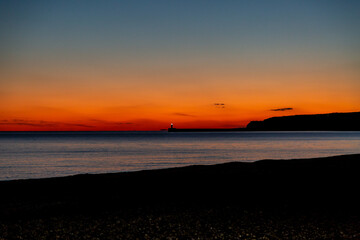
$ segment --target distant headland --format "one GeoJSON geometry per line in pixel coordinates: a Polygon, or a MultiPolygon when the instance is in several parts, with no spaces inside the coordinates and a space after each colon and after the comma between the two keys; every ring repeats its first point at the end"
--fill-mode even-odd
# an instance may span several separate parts
{"type": "Polygon", "coordinates": [[[180,129],[174,128],[172,124],[168,131],[169,132],[195,132],[234,131],[360,131],[360,112],[351,112],[349,113],[329,113],[325,114],[303,115],[295,115],[289,116],[273,117],[266,119],[262,121],[252,121],[244,128],[202,128],[180,129]]]}

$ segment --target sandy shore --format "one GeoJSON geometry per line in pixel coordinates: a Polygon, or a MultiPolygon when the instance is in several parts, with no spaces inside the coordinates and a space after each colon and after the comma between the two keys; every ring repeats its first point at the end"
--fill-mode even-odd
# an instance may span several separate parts
{"type": "Polygon", "coordinates": [[[0,182],[0,239],[360,239],[360,198],[358,194],[360,175],[360,154],[325,158],[290,160],[264,160],[251,163],[241,163],[237,162],[207,166],[197,166],[126,173],[87,175],[45,179],[9,181],[0,182]]]}

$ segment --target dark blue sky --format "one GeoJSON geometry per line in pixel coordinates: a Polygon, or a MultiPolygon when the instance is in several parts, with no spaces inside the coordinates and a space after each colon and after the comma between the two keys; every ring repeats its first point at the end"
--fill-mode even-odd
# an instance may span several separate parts
{"type": "Polygon", "coordinates": [[[111,57],[120,60],[119,54],[123,53],[127,57],[155,58],[160,55],[175,54],[190,54],[190,58],[210,53],[228,56],[234,53],[243,53],[250,56],[254,54],[278,54],[278,50],[291,52],[305,51],[331,54],[356,58],[359,52],[360,32],[360,1],[265,1],[253,0],[251,1],[27,1],[1,1],[1,33],[2,49],[20,57],[24,54],[36,55],[54,53],[62,55],[89,52],[93,55],[106,58],[111,57]],[[191,57],[191,53],[197,54],[191,57]]]}

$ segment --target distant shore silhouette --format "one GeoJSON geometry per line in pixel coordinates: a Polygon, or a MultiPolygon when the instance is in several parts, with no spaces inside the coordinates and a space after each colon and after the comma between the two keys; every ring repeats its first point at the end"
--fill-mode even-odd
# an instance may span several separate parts
{"type": "Polygon", "coordinates": [[[220,131],[360,131],[360,112],[352,112],[348,113],[331,113],[325,114],[303,115],[295,115],[289,116],[273,117],[266,119],[262,121],[252,121],[244,128],[200,128],[180,129],[171,127],[167,130],[170,132],[197,132],[220,131]]]}

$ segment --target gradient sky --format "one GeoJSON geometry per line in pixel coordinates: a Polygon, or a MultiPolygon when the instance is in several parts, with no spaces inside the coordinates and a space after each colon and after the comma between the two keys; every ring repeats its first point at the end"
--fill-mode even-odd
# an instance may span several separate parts
{"type": "Polygon", "coordinates": [[[355,0],[321,1],[285,1],[251,0],[246,1],[176,0],[150,1],[145,0],[117,1],[16,1],[0,1],[0,131],[21,130],[157,130],[167,128],[172,121],[175,127],[235,127],[244,126],[251,120],[261,120],[268,117],[285,115],[360,111],[360,1],[355,0]]]}

